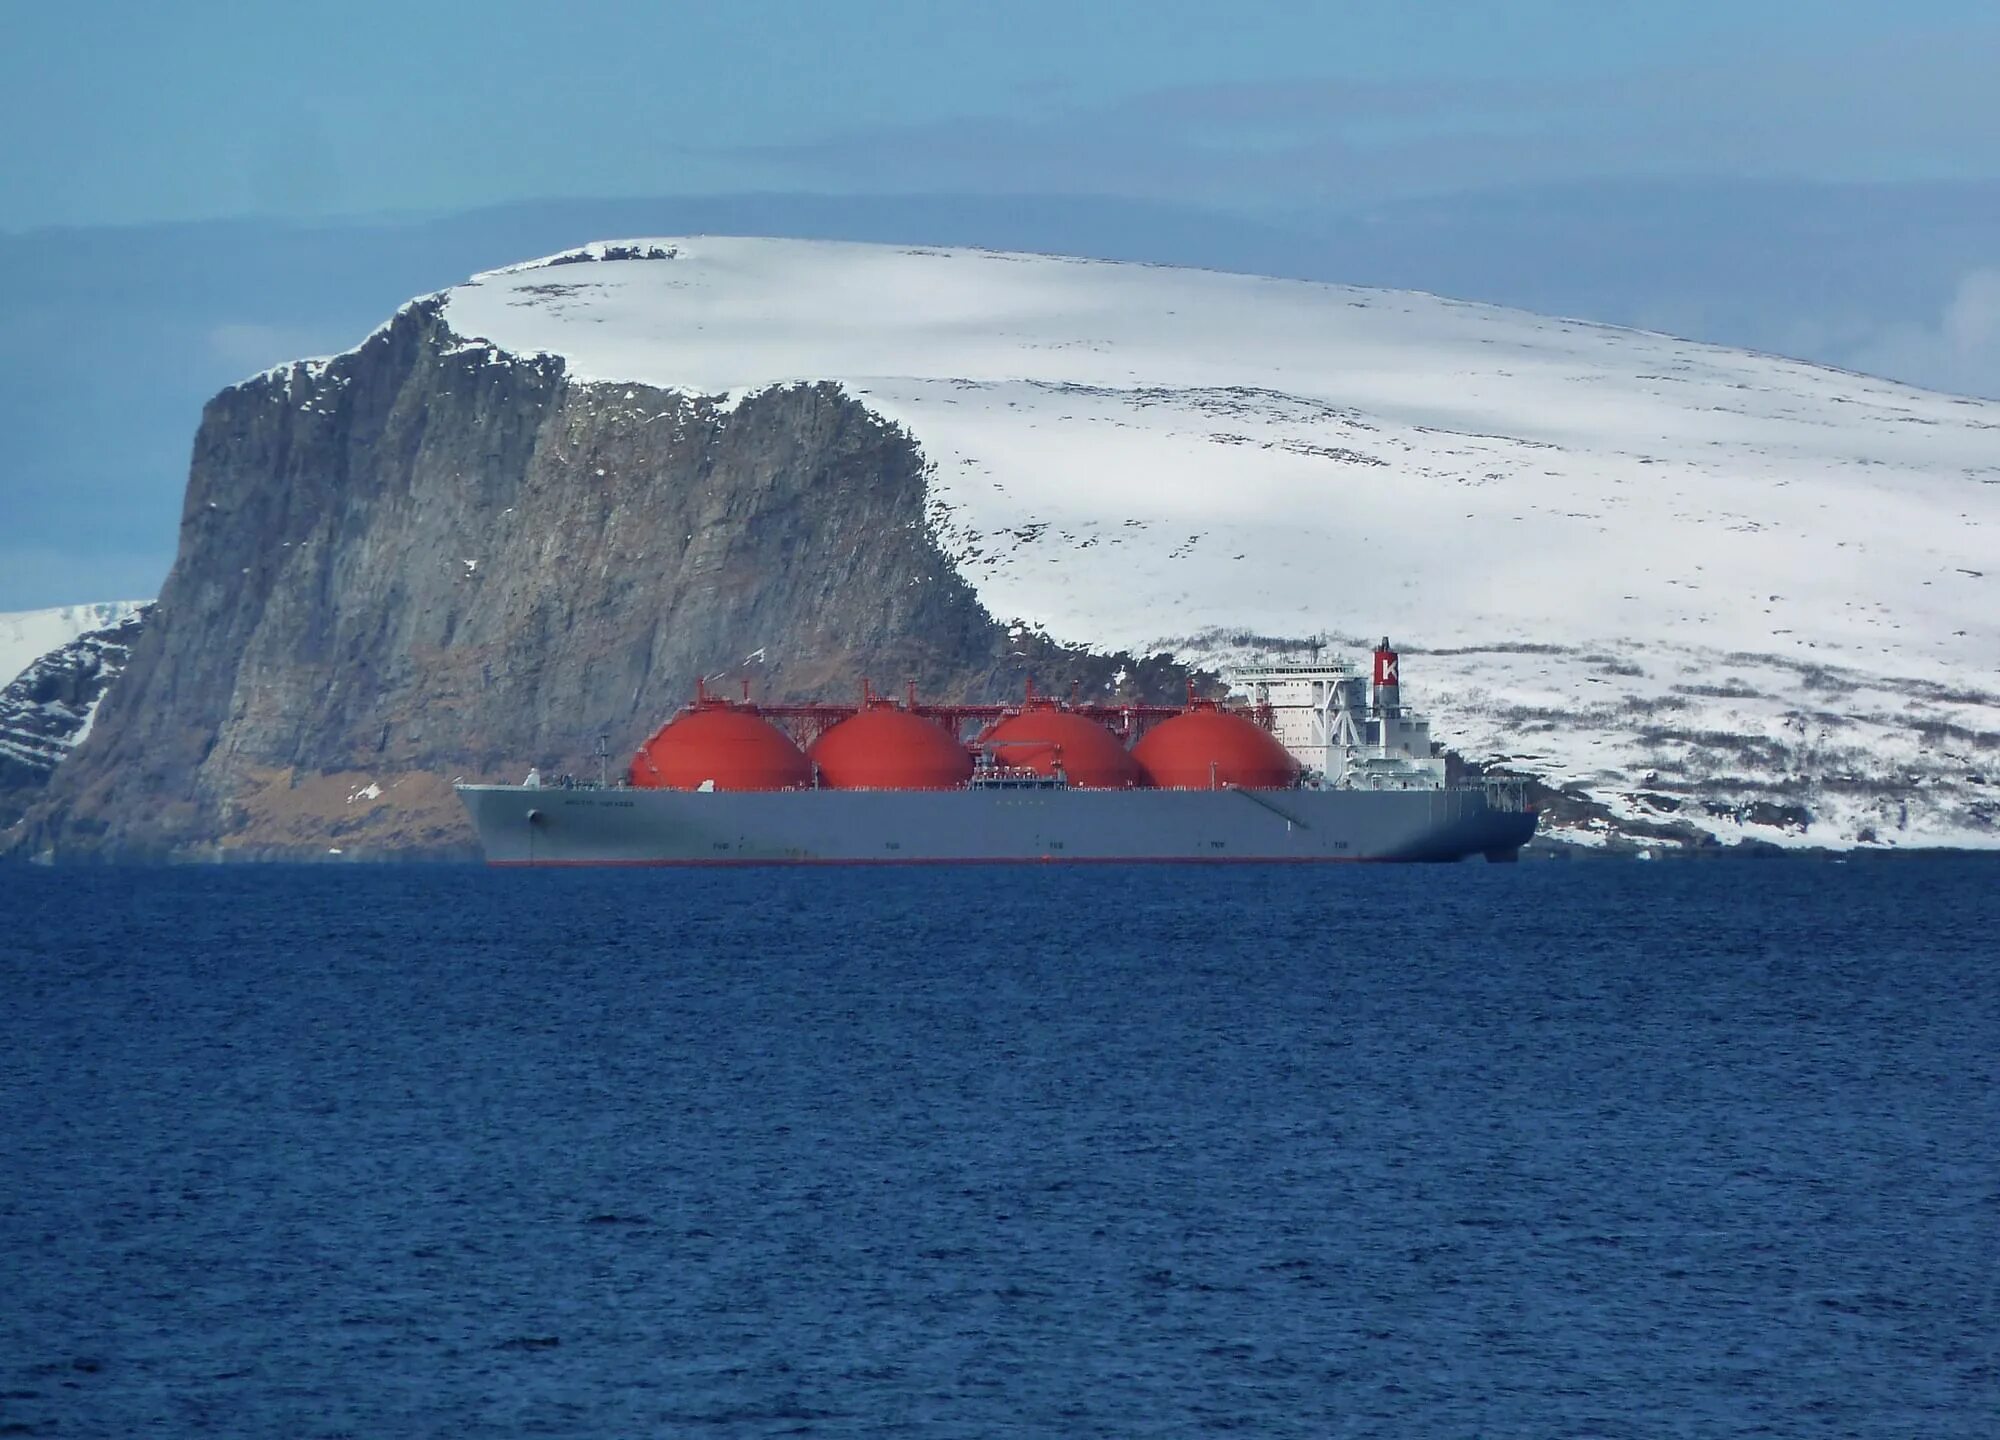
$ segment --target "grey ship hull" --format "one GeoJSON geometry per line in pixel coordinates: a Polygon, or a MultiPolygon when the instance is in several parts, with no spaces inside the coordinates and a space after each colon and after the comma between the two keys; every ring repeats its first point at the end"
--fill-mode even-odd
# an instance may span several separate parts
{"type": "Polygon", "coordinates": [[[938,792],[817,790],[763,793],[461,785],[457,787],[492,865],[675,865],[1086,862],[1321,863],[1363,861],[1453,861],[1476,855],[1510,861],[1534,832],[1536,815],[1475,788],[1406,791],[974,789],[938,792]]]}

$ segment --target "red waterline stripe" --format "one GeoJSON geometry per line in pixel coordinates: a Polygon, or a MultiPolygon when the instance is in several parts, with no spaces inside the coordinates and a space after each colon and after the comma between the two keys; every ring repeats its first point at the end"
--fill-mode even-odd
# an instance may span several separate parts
{"type": "MultiPolygon", "coordinates": [[[[915,858],[655,859],[553,860],[487,860],[490,868],[666,868],[739,868],[763,866],[818,867],[854,866],[897,867],[961,865],[1009,865],[1032,864],[1069,865],[1113,864],[1264,865],[1303,865],[1426,862],[1385,857],[1080,857],[1026,856],[1018,857],[915,858]]],[[[1470,851],[1465,858],[1482,852],[1470,851]]]]}

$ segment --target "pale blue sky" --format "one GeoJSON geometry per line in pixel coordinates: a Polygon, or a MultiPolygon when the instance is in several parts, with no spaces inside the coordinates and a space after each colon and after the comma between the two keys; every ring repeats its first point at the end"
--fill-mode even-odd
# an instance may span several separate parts
{"type": "Polygon", "coordinates": [[[1609,3],[1179,3],[736,3],[732,4],[356,3],[322,6],[122,0],[60,5],[0,0],[0,229],[223,217],[439,212],[526,198],[778,190],[982,190],[1147,195],[1264,211],[1506,183],[1623,175],[1692,174],[1841,179],[1988,178],[2000,167],[2000,14],[1969,0],[1609,3]]]}

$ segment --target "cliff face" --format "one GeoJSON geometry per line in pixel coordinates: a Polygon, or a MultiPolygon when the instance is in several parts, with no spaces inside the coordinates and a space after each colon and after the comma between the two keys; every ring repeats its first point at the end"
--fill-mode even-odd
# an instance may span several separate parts
{"type": "Polygon", "coordinates": [[[145,634],[90,734],[6,843],[15,854],[113,858],[477,852],[449,786],[452,779],[515,780],[529,767],[593,774],[595,737],[607,734],[614,765],[690,695],[699,676],[727,688],[746,675],[767,699],[849,694],[864,674],[886,688],[910,677],[930,696],[982,698],[1012,691],[1029,662],[1043,684],[1105,679],[1116,663],[1065,653],[997,627],[937,548],[925,520],[923,459],[910,438],[827,384],[768,390],[733,407],[641,386],[573,384],[556,358],[519,359],[453,335],[433,302],[418,302],[349,355],[275,371],[224,392],[208,404],[197,436],[176,564],[145,634]]]}

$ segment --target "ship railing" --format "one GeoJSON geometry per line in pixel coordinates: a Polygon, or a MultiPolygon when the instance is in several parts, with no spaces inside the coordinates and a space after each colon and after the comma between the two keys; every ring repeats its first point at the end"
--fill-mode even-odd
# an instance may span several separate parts
{"type": "Polygon", "coordinates": [[[1067,789],[1067,778],[1059,774],[1049,775],[1029,768],[994,765],[980,765],[966,783],[969,789],[1067,789]]]}
{"type": "Polygon", "coordinates": [[[601,779],[565,773],[551,778],[539,779],[538,788],[593,791],[625,789],[630,788],[630,781],[623,777],[601,779]]]}

